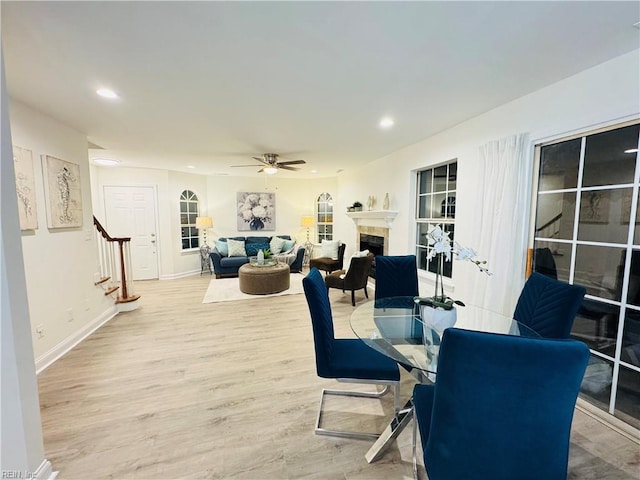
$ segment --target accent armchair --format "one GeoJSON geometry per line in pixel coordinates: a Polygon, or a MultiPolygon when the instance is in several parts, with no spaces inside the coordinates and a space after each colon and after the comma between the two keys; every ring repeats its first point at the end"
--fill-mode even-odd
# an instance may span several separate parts
{"type": "Polygon", "coordinates": [[[327,429],[320,426],[323,412],[324,395],[335,395],[374,398],[380,398],[392,388],[394,392],[394,414],[399,408],[399,386],[400,374],[398,366],[393,360],[369,347],[359,339],[335,339],[331,308],[328,292],[320,272],[314,267],[303,280],[303,286],[311,317],[315,349],[317,373],[319,377],[336,379],[341,382],[381,385],[386,388],[378,392],[369,392],[323,389],[315,429],[315,434],[344,437],[374,439],[380,434],[341,430],[327,429]]]}
{"type": "MultiPolygon", "coordinates": [[[[435,385],[417,384],[413,390],[414,412],[420,432],[426,471],[430,480],[457,480],[464,479],[487,480],[567,480],[570,432],[575,404],[589,356],[589,349],[585,344],[572,340],[557,340],[519,337],[449,328],[443,333],[435,385]]],[[[414,452],[414,476],[417,471],[414,452]]],[[[414,447],[416,443],[416,431],[414,427],[414,447]]]]}
{"type": "Polygon", "coordinates": [[[322,270],[329,274],[335,271],[343,269],[343,262],[346,245],[347,244],[341,243],[338,248],[338,258],[335,260],[329,257],[322,257],[314,258],[310,259],[309,268],[317,268],[318,270],[322,270]]]}
{"type": "Polygon", "coordinates": [[[373,253],[370,253],[364,257],[355,257],[351,258],[348,270],[340,270],[330,274],[325,277],[325,282],[327,289],[332,288],[341,289],[343,293],[347,290],[351,290],[351,298],[352,306],[355,306],[355,291],[360,289],[364,290],[365,297],[368,298],[367,286],[370,272],[374,257],[373,253]]]}

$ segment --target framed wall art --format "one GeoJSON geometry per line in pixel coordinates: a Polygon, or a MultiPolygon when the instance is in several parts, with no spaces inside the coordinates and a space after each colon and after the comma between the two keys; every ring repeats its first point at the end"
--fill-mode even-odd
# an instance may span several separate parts
{"type": "Polygon", "coordinates": [[[587,224],[605,224],[609,223],[610,211],[610,205],[611,201],[610,196],[611,191],[605,190],[600,190],[596,191],[591,191],[583,192],[581,198],[579,222],[587,224]]]}
{"type": "Polygon", "coordinates": [[[42,155],[45,195],[47,203],[47,224],[49,228],[58,228],[81,227],[83,220],[81,186],[79,165],[47,155],[42,155]]]}
{"type": "Polygon", "coordinates": [[[275,206],[275,193],[257,192],[237,192],[237,231],[275,231],[275,217],[276,213],[275,206]]]}
{"type": "Polygon", "coordinates": [[[15,176],[19,215],[20,230],[35,230],[38,226],[35,185],[35,180],[32,153],[31,150],[13,145],[13,155],[15,176]]]}

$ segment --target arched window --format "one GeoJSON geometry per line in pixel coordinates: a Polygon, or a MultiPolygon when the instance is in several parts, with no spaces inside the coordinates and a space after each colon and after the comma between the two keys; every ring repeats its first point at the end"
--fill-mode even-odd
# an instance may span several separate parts
{"type": "Polygon", "coordinates": [[[317,198],[316,207],[317,242],[320,242],[324,239],[329,240],[333,240],[333,203],[332,196],[328,193],[324,192],[317,198]]]}
{"type": "Polygon", "coordinates": [[[180,198],[180,218],[181,230],[182,250],[192,249],[193,248],[199,248],[199,233],[196,227],[196,218],[199,214],[199,203],[197,195],[193,192],[189,190],[182,191],[180,198]]]}

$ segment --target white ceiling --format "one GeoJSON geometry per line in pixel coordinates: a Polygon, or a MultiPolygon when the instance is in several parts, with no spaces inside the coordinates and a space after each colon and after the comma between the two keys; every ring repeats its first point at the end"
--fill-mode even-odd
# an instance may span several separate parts
{"type": "Polygon", "coordinates": [[[257,168],[231,168],[231,165],[255,163],[250,157],[272,151],[288,159],[307,159],[300,173],[279,172],[286,176],[335,175],[336,171],[369,162],[502,104],[622,54],[640,48],[640,30],[631,26],[640,20],[640,1],[528,2],[14,2],[2,1],[2,42],[9,95],[87,134],[89,140],[107,150],[91,150],[89,155],[120,159],[123,165],[156,167],[205,174],[257,175],[257,168]],[[108,85],[122,96],[118,101],[108,101],[95,95],[96,88],[108,85]],[[380,131],[377,121],[387,114],[397,120],[393,129],[380,131]]]}

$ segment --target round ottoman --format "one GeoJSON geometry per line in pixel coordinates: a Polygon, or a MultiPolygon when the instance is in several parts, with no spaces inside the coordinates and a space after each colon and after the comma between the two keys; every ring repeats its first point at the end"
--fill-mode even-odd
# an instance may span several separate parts
{"type": "Polygon", "coordinates": [[[280,263],[270,266],[254,266],[248,263],[241,266],[238,272],[240,289],[243,293],[261,295],[277,293],[281,292],[290,288],[290,268],[288,264],[284,263],[280,263]]]}

